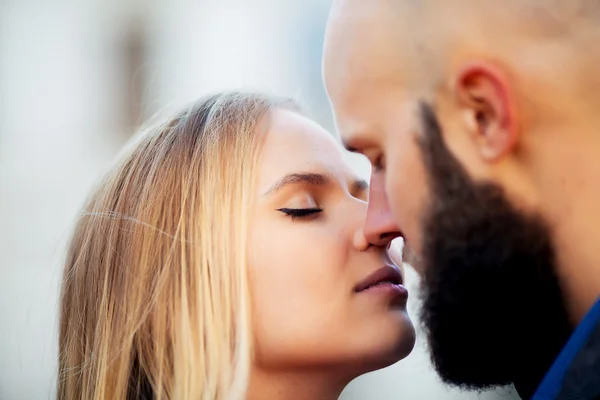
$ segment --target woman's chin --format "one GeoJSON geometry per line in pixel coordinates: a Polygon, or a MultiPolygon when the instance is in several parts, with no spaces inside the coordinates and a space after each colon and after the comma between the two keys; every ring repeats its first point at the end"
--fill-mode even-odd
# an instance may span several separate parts
{"type": "Polygon", "coordinates": [[[415,330],[410,320],[399,328],[384,330],[378,334],[371,335],[369,342],[364,343],[363,351],[354,360],[357,367],[357,376],[391,366],[405,358],[411,353],[415,345],[415,330]]]}
{"type": "Polygon", "coordinates": [[[400,361],[409,355],[414,347],[415,341],[414,330],[411,325],[402,331],[401,335],[394,336],[390,335],[372,336],[370,341],[344,346],[345,348],[325,359],[321,359],[317,364],[329,365],[335,368],[342,368],[351,367],[351,369],[358,371],[362,374],[390,366],[400,361]]]}

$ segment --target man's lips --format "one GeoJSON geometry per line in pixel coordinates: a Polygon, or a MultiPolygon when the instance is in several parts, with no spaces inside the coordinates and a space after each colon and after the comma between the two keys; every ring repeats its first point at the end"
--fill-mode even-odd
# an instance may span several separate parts
{"type": "Polygon", "coordinates": [[[398,268],[391,265],[385,265],[385,266],[375,271],[368,276],[357,284],[354,289],[355,292],[360,292],[375,286],[380,285],[386,284],[397,285],[402,285],[403,281],[401,272],[398,268]]]}

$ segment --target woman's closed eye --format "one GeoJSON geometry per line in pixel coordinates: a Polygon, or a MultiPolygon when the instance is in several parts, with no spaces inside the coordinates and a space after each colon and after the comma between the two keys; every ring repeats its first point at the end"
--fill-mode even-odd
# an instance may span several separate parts
{"type": "Polygon", "coordinates": [[[301,219],[312,219],[317,217],[323,210],[323,209],[315,207],[309,208],[282,208],[277,210],[289,216],[292,220],[301,219]]]}

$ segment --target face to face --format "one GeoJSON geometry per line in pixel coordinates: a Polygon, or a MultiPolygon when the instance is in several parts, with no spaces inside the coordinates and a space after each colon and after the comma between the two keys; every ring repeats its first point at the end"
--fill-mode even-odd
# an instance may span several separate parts
{"type": "MultiPolygon", "coordinates": [[[[411,64],[404,61],[399,52],[390,51],[386,47],[392,38],[387,34],[393,27],[404,25],[395,20],[389,20],[385,12],[379,12],[377,7],[369,7],[366,2],[354,1],[337,1],[328,25],[324,57],[324,75],[326,87],[332,104],[337,127],[348,150],[365,154],[372,164],[371,193],[381,193],[377,198],[389,198],[392,214],[406,241],[405,246],[410,247],[417,253],[422,233],[415,217],[421,214],[427,193],[425,189],[426,174],[420,159],[418,147],[412,135],[418,127],[416,117],[417,109],[410,92],[410,80],[406,73],[411,64]],[[400,169],[406,173],[395,175],[392,182],[385,171],[400,169]]],[[[411,35],[409,30],[398,32],[398,35],[411,35]]]]}
{"type": "Polygon", "coordinates": [[[256,367],[267,370],[338,370],[342,374],[358,374],[389,365],[406,356],[414,346],[414,330],[406,310],[406,294],[399,284],[400,270],[392,261],[388,253],[389,244],[397,235],[381,230],[381,239],[376,243],[368,243],[362,231],[367,205],[368,189],[366,183],[357,178],[344,161],[341,147],[327,132],[311,121],[290,111],[275,110],[272,115],[262,154],[256,202],[250,230],[249,257],[253,319],[256,348],[256,367]]]}
{"type": "MultiPolygon", "coordinates": [[[[384,192],[380,197],[389,199],[389,207],[408,244],[419,260],[414,266],[422,273],[423,310],[422,316],[436,369],[446,382],[462,386],[481,388],[513,382],[528,374],[537,385],[537,369],[530,362],[539,363],[543,374],[568,336],[570,329],[555,272],[555,257],[549,229],[543,219],[517,206],[494,180],[477,181],[477,168],[466,171],[463,165],[476,166],[474,153],[469,151],[468,135],[461,135],[451,120],[444,120],[449,131],[444,131],[440,119],[415,86],[420,72],[413,67],[415,56],[407,44],[400,53],[397,37],[410,36],[410,32],[402,32],[401,24],[386,24],[388,16],[356,1],[340,1],[330,21],[325,51],[325,79],[339,129],[348,148],[366,155],[373,165],[371,193],[384,192]]],[[[373,195],[369,201],[378,201],[373,195]]]]}

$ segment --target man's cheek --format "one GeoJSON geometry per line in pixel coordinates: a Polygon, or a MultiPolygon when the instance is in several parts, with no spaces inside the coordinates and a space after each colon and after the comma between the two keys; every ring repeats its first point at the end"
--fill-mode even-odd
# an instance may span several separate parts
{"type": "Polygon", "coordinates": [[[422,236],[422,215],[426,210],[427,198],[422,187],[423,183],[416,179],[409,178],[420,178],[414,175],[411,177],[410,172],[403,173],[389,174],[387,178],[387,182],[386,186],[388,195],[388,199],[394,220],[402,232],[405,239],[405,246],[409,247],[411,253],[420,254],[421,250],[422,236]]]}
{"type": "Polygon", "coordinates": [[[424,271],[424,266],[419,256],[413,249],[411,245],[407,243],[403,249],[403,259],[405,263],[409,265],[421,276],[424,271]]]}

